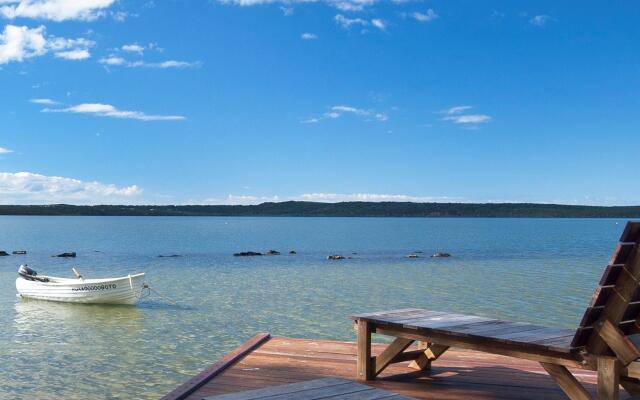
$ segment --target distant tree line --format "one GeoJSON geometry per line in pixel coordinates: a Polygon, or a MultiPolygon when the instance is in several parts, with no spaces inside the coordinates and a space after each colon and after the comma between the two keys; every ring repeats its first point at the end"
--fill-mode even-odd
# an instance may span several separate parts
{"type": "Polygon", "coordinates": [[[45,205],[0,205],[0,215],[121,216],[285,216],[308,217],[525,217],[548,218],[640,218],[640,206],[617,206],[613,207],[523,203],[423,203],[401,202],[351,202],[329,203],[289,201],[274,203],[270,202],[257,205],[107,205],[81,206],[61,204],[45,205]]]}

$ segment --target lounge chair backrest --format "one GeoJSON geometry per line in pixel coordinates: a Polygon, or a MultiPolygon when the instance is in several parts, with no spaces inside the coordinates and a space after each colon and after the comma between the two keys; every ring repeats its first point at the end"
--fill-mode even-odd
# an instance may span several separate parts
{"type": "Polygon", "coordinates": [[[638,320],[640,309],[640,222],[628,222],[618,244],[593,296],[591,302],[582,319],[572,342],[571,347],[586,347],[586,351],[595,355],[602,355],[610,353],[610,349],[597,332],[598,327],[606,320],[617,326],[624,335],[634,334],[640,332],[640,324],[638,320]]]}

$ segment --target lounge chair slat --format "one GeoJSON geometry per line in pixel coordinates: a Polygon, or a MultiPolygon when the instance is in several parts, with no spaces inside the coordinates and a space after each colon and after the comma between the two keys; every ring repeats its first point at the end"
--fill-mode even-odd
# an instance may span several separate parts
{"type": "Polygon", "coordinates": [[[458,325],[468,324],[472,322],[481,322],[492,321],[488,318],[479,317],[468,315],[451,315],[447,316],[439,316],[420,319],[416,319],[404,322],[403,326],[407,328],[428,328],[432,329],[452,327],[458,325]]]}
{"type": "Polygon", "coordinates": [[[545,340],[557,339],[557,338],[566,336],[571,334],[574,332],[572,330],[557,328],[546,328],[532,331],[524,332],[507,337],[513,339],[517,338],[520,342],[529,342],[536,343],[545,340]]]}
{"type": "Polygon", "coordinates": [[[362,319],[372,317],[394,316],[395,315],[404,315],[409,314],[416,311],[421,312],[425,312],[426,310],[414,308],[408,308],[406,309],[401,309],[385,311],[378,312],[364,313],[354,315],[349,318],[354,319],[362,319]]]}

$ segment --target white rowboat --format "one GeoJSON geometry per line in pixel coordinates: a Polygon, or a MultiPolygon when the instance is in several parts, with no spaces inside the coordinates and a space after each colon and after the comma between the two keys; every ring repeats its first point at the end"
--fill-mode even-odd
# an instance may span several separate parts
{"type": "Polygon", "coordinates": [[[16,286],[19,296],[23,298],[74,303],[126,304],[133,305],[139,300],[145,287],[144,280],[145,273],[136,274],[118,278],[86,279],[76,272],[77,278],[63,278],[38,275],[34,270],[22,265],[19,270],[19,275],[16,281],[16,286]]]}

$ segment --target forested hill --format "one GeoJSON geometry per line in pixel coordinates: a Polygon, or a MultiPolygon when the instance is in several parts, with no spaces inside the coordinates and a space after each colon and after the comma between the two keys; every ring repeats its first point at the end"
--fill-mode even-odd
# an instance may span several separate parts
{"type": "Polygon", "coordinates": [[[640,218],[640,206],[621,206],[611,207],[521,203],[422,203],[400,202],[351,202],[333,203],[299,202],[266,203],[255,205],[182,205],[178,206],[158,205],[112,205],[78,206],[61,204],[51,205],[0,205],[0,215],[67,215],[90,216],[250,216],[369,217],[554,217],[577,218],[581,217],[624,218],[640,218]]]}

